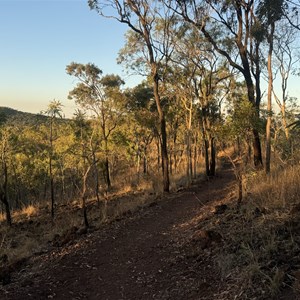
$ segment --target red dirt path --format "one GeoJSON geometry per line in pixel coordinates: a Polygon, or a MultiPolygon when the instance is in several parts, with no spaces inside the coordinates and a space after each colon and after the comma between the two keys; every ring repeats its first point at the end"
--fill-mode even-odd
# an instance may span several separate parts
{"type": "Polygon", "coordinates": [[[18,274],[14,275],[12,284],[0,288],[0,299],[14,300],[39,299],[60,299],[64,300],[73,299],[117,300],[126,299],[170,299],[174,300],[203,299],[222,299],[216,296],[222,289],[220,275],[208,255],[193,257],[191,249],[192,245],[189,241],[197,229],[201,227],[200,214],[209,214],[214,206],[220,203],[232,189],[233,176],[231,170],[225,170],[217,178],[207,182],[199,183],[188,190],[175,194],[170,195],[163,200],[150,207],[144,208],[132,215],[107,225],[97,231],[84,235],[70,245],[42,255],[32,258],[29,265],[18,274]]]}

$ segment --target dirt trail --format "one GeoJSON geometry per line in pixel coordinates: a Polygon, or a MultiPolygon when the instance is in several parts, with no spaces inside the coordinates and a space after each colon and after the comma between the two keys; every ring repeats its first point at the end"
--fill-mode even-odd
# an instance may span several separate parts
{"type": "Polygon", "coordinates": [[[13,283],[0,289],[0,299],[63,299],[92,299],[103,300],[136,299],[186,299],[216,299],[214,296],[218,289],[219,275],[210,261],[198,259],[197,267],[193,263],[195,259],[183,250],[199,226],[199,215],[205,211],[210,212],[215,205],[219,204],[232,188],[233,176],[231,170],[225,170],[217,178],[204,183],[200,183],[188,190],[168,196],[168,198],[125,218],[114,222],[97,231],[88,234],[66,247],[31,259],[32,266],[28,267],[15,278],[13,283]]]}

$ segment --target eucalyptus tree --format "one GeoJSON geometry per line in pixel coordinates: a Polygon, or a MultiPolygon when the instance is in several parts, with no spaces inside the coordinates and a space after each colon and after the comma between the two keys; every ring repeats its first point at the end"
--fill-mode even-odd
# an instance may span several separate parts
{"type": "Polygon", "coordinates": [[[71,184],[73,175],[72,171],[75,163],[73,155],[70,151],[70,147],[74,142],[74,136],[73,132],[72,123],[70,120],[63,120],[65,121],[59,122],[59,126],[57,126],[57,138],[54,144],[55,160],[55,164],[56,192],[56,196],[58,191],[60,192],[59,196],[61,200],[65,200],[71,197],[71,184]]]}
{"type": "Polygon", "coordinates": [[[92,112],[96,119],[100,128],[100,132],[101,140],[99,144],[103,143],[104,159],[104,166],[105,180],[109,190],[111,186],[111,182],[109,162],[109,140],[112,133],[122,121],[124,98],[123,94],[120,88],[124,81],[117,75],[108,75],[102,76],[102,71],[95,64],[81,64],[73,62],[66,67],[66,72],[70,75],[75,77],[78,81],[74,89],[69,92],[69,99],[74,99],[79,106],[86,111],[92,112]]]}
{"type": "Polygon", "coordinates": [[[290,138],[288,123],[288,112],[287,107],[290,99],[288,91],[288,85],[291,75],[296,72],[296,67],[300,60],[298,48],[295,42],[299,37],[299,35],[296,29],[290,25],[287,21],[283,20],[277,27],[274,44],[274,54],[276,73],[279,73],[280,81],[280,89],[273,88],[273,94],[276,102],[280,110],[282,124],[286,140],[288,141],[290,138]]]}
{"type": "Polygon", "coordinates": [[[184,46],[184,54],[180,53],[174,52],[173,63],[170,71],[169,78],[168,92],[173,96],[173,99],[169,114],[172,114],[173,121],[170,125],[170,133],[173,137],[173,146],[172,144],[175,172],[177,167],[177,155],[176,144],[179,133],[180,126],[184,127],[183,147],[185,147],[186,161],[186,172],[187,184],[189,185],[191,182],[193,174],[192,147],[192,130],[196,121],[196,102],[197,100],[194,94],[193,79],[196,77],[194,68],[190,65],[186,54],[189,50],[184,46]]]}
{"type": "Polygon", "coordinates": [[[274,41],[275,29],[278,22],[283,16],[284,4],[284,0],[264,0],[259,3],[257,10],[257,18],[260,23],[261,31],[261,35],[265,35],[268,45],[268,60],[267,64],[268,76],[267,110],[268,112],[266,128],[266,164],[265,168],[267,174],[270,173],[271,153],[271,131],[272,109],[272,104],[273,82],[273,59],[274,41]]]}
{"type": "Polygon", "coordinates": [[[284,19],[294,28],[298,30],[300,30],[299,14],[300,10],[300,6],[299,1],[289,0],[284,0],[283,13],[284,19]]]}
{"type": "MultiPolygon", "coordinates": [[[[256,108],[258,116],[261,100],[260,78],[261,72],[261,66],[260,47],[263,39],[261,35],[261,27],[254,12],[258,1],[248,0],[235,0],[227,1],[201,0],[183,1],[177,0],[175,6],[173,1],[166,2],[167,6],[172,8],[185,21],[195,26],[204,37],[213,47],[217,53],[224,57],[231,66],[240,72],[244,79],[247,89],[248,101],[256,108]],[[220,29],[222,34],[217,34],[220,29]]],[[[263,165],[260,139],[258,129],[253,127],[253,134],[254,164],[258,167],[263,165]]]]}
{"type": "MultiPolygon", "coordinates": [[[[267,41],[270,47],[272,32],[272,23],[277,24],[283,18],[287,20],[294,28],[300,29],[297,18],[300,6],[296,2],[289,0],[262,1],[256,0],[226,0],[218,1],[212,0],[172,1],[164,0],[165,4],[176,12],[184,21],[189,23],[196,27],[199,31],[213,46],[215,50],[227,60],[229,64],[239,72],[243,76],[247,88],[248,100],[255,107],[258,117],[262,97],[261,88],[261,72],[265,65],[264,56],[262,53],[263,42],[267,41]],[[222,35],[214,34],[219,27],[222,31],[222,35]]],[[[253,134],[254,165],[258,167],[262,167],[262,155],[259,132],[255,125],[252,130],[253,134]]]]}
{"type": "Polygon", "coordinates": [[[139,1],[127,0],[89,0],[88,2],[91,9],[95,10],[102,16],[114,19],[128,26],[130,30],[127,40],[127,50],[124,56],[128,58],[133,58],[131,65],[135,66],[139,66],[143,65],[145,72],[151,79],[153,86],[153,92],[159,117],[160,126],[161,142],[162,167],[163,179],[163,188],[165,192],[169,192],[169,163],[167,141],[166,121],[165,114],[161,99],[160,84],[163,80],[163,72],[167,64],[171,49],[170,45],[169,28],[172,18],[169,10],[162,6],[160,1],[143,0],[139,1]],[[163,28],[163,37],[158,42],[157,36],[156,25],[163,28]]]}
{"type": "Polygon", "coordinates": [[[62,106],[61,102],[56,100],[52,100],[49,104],[47,108],[48,109],[43,112],[47,117],[48,115],[49,127],[49,137],[48,135],[49,143],[49,165],[48,163],[49,169],[50,188],[51,204],[51,216],[53,220],[54,218],[54,209],[55,201],[54,180],[53,170],[54,150],[54,142],[57,138],[57,135],[55,131],[55,127],[57,119],[57,118],[61,118],[63,117],[62,110],[62,106]]]}
{"type": "Polygon", "coordinates": [[[130,115],[132,115],[133,121],[131,123],[132,127],[133,127],[131,131],[133,135],[131,142],[132,146],[131,148],[135,153],[137,164],[137,170],[139,176],[140,168],[140,164],[142,159],[143,165],[143,173],[146,174],[148,173],[148,154],[149,147],[154,137],[159,138],[157,135],[158,130],[156,122],[157,118],[157,113],[155,110],[155,103],[154,99],[153,90],[147,81],[143,81],[143,82],[132,88],[127,90],[127,109],[130,115]]]}
{"type": "Polygon", "coordinates": [[[173,79],[174,91],[177,97],[179,97],[187,113],[186,126],[186,142],[188,157],[188,164],[187,175],[190,176],[192,168],[191,161],[191,134],[192,122],[195,123],[195,111],[198,105],[199,111],[200,124],[204,145],[204,152],[206,171],[206,176],[214,176],[216,164],[215,135],[214,129],[220,120],[221,112],[221,103],[224,99],[228,89],[224,89],[224,82],[229,80],[233,76],[224,60],[204,38],[200,36],[193,26],[184,23],[181,28],[177,31],[177,37],[172,58],[174,69],[173,79]]]}
{"type": "MultiPolygon", "coordinates": [[[[92,170],[93,166],[97,164],[97,160],[95,158],[93,143],[93,139],[95,132],[95,127],[93,130],[91,121],[86,120],[85,114],[81,111],[77,110],[74,115],[73,126],[75,137],[74,143],[71,148],[73,153],[78,159],[78,165],[77,165],[80,170],[81,176],[81,187],[77,187],[80,191],[81,195],[82,205],[81,206],[83,214],[83,221],[86,228],[88,228],[89,224],[87,212],[88,185],[87,185],[90,172],[92,170]]],[[[96,192],[98,192],[98,187],[96,187],[96,192]]]]}
{"type": "Polygon", "coordinates": [[[237,203],[239,206],[243,198],[243,178],[245,171],[245,166],[248,162],[250,153],[246,151],[246,156],[244,155],[245,151],[243,145],[248,144],[249,136],[255,123],[257,123],[257,117],[255,109],[248,100],[244,90],[245,86],[233,80],[231,84],[232,89],[227,97],[232,99],[228,104],[227,109],[227,113],[225,121],[223,125],[220,129],[220,134],[222,135],[224,148],[223,151],[229,159],[233,167],[237,182],[238,192],[237,203]],[[234,159],[230,153],[226,151],[226,147],[234,145],[236,150],[234,155],[236,159],[234,159]]]}

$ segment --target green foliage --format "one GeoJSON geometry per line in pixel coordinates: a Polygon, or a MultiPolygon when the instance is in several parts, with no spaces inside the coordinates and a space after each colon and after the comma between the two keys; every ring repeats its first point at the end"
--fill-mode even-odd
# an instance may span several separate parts
{"type": "Polygon", "coordinates": [[[140,34],[134,31],[130,30],[125,34],[126,43],[123,48],[119,50],[117,59],[117,63],[124,65],[125,69],[130,70],[137,74],[144,75],[149,74],[149,67],[147,63],[147,56],[143,50],[144,48],[144,43],[143,39],[140,34]]]}
{"type": "Polygon", "coordinates": [[[63,106],[60,101],[56,100],[52,100],[49,104],[47,110],[46,110],[43,112],[42,113],[50,117],[50,119],[61,118],[63,117],[62,112],[62,108],[63,106]]]}
{"type": "Polygon", "coordinates": [[[153,100],[154,98],[153,92],[153,88],[149,86],[147,82],[143,80],[143,82],[139,84],[130,90],[127,91],[127,109],[131,111],[137,111],[140,109],[148,109],[153,111],[155,107],[154,106],[155,104],[153,100]]]}
{"type": "Polygon", "coordinates": [[[226,137],[227,141],[233,140],[237,137],[244,137],[251,132],[253,127],[258,127],[258,120],[256,111],[252,104],[245,97],[236,100],[233,104],[233,107],[227,112],[229,113],[226,119],[225,123],[223,127],[223,133],[226,137]]]}
{"type": "Polygon", "coordinates": [[[263,42],[266,36],[267,32],[266,28],[261,22],[257,21],[252,25],[251,29],[251,33],[252,35],[258,43],[259,43],[263,42]]]}
{"type": "Polygon", "coordinates": [[[261,1],[260,1],[256,12],[258,17],[261,21],[267,25],[269,25],[273,22],[275,22],[279,20],[283,17],[285,8],[286,8],[286,1],[284,0],[263,0],[261,1]]]}

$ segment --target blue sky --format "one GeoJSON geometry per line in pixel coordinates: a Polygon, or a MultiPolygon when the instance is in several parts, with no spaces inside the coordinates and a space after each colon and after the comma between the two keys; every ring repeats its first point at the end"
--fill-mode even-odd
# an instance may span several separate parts
{"type": "MultiPolygon", "coordinates": [[[[87,0],[0,0],[0,106],[8,106],[19,110],[36,113],[46,109],[49,102],[54,99],[59,100],[63,103],[66,116],[71,117],[76,105],[72,101],[67,99],[68,93],[74,86],[74,79],[65,73],[65,66],[73,61],[80,63],[92,62],[102,69],[104,74],[119,73],[130,87],[136,84],[142,79],[135,77],[129,77],[122,71],[122,67],[116,64],[117,53],[124,44],[124,35],[127,30],[126,26],[114,20],[102,18],[95,11],[91,11],[87,4],[87,0]]],[[[289,84],[290,96],[298,96],[300,92],[299,77],[292,77],[289,84]]],[[[275,87],[280,88],[280,82],[275,87]]]]}
{"type": "Polygon", "coordinates": [[[92,62],[102,69],[104,74],[117,73],[123,77],[131,86],[137,83],[135,78],[126,78],[121,66],[117,65],[116,60],[118,52],[124,44],[124,37],[127,27],[113,20],[102,18],[89,8],[86,0],[0,0],[0,106],[8,106],[19,110],[36,113],[46,109],[49,102],[54,99],[59,100],[63,103],[65,115],[71,116],[75,106],[74,102],[67,99],[68,93],[74,85],[74,79],[65,73],[65,66],[73,61],[81,63],[92,62]]]}

